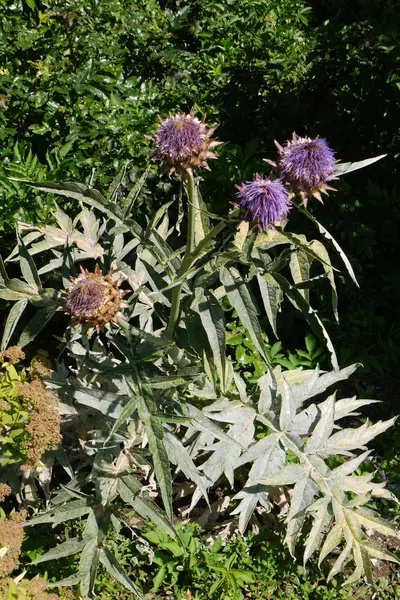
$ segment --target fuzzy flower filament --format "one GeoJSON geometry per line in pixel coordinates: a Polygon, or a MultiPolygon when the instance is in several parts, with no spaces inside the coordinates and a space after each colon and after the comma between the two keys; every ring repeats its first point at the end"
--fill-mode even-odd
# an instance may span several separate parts
{"type": "Polygon", "coordinates": [[[273,227],[274,223],[285,218],[290,208],[290,203],[288,197],[288,191],[279,180],[274,180],[256,175],[254,180],[245,182],[238,186],[238,191],[236,195],[240,206],[244,212],[244,220],[255,223],[262,229],[265,230],[269,227],[273,227]]]}
{"type": "Polygon", "coordinates": [[[155,148],[153,155],[153,160],[161,160],[166,166],[170,173],[176,170],[186,171],[189,168],[202,167],[209,168],[206,160],[217,156],[212,152],[212,148],[222,143],[212,139],[212,135],[217,127],[215,126],[208,128],[202,119],[200,120],[191,113],[187,114],[178,113],[174,116],[171,116],[161,121],[154,138],[155,148]]]}

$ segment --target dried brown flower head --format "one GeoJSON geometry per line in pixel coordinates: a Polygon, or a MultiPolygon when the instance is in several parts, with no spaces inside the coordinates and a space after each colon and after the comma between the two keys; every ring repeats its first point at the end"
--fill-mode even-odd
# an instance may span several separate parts
{"type": "Polygon", "coordinates": [[[16,363],[20,362],[25,359],[25,354],[19,346],[12,346],[8,348],[3,352],[2,352],[1,356],[6,359],[10,362],[12,363],[16,363]]]}
{"type": "Polygon", "coordinates": [[[10,495],[12,490],[11,490],[10,486],[4,483],[0,483],[0,502],[2,502],[6,497],[10,495]]]}
{"type": "Polygon", "coordinates": [[[20,394],[31,400],[32,406],[29,418],[29,422],[24,429],[29,436],[29,440],[24,445],[24,449],[27,453],[27,458],[23,468],[28,469],[36,467],[41,457],[45,451],[55,447],[61,441],[60,428],[60,416],[57,410],[57,405],[55,396],[48,391],[41,380],[36,379],[29,383],[22,384],[17,382],[17,388],[20,394]]]}
{"type": "Polygon", "coordinates": [[[126,292],[119,289],[122,280],[122,276],[114,276],[111,270],[107,275],[103,276],[97,264],[93,273],[81,267],[81,274],[77,277],[71,279],[71,283],[69,289],[63,292],[67,296],[65,308],[66,312],[72,316],[78,323],[87,323],[95,327],[98,331],[110,322],[117,322],[122,316],[121,309],[130,306],[122,300],[126,292]]]}
{"type": "Polygon", "coordinates": [[[21,524],[13,520],[7,518],[5,519],[0,519],[0,548],[7,548],[6,554],[0,557],[0,578],[3,578],[7,576],[18,566],[21,547],[24,535],[24,531],[21,524]]]}

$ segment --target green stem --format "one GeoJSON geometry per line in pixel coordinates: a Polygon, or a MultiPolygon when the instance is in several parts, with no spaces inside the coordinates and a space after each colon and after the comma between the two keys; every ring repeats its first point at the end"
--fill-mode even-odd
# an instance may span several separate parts
{"type": "MultiPolygon", "coordinates": [[[[178,277],[190,263],[190,258],[195,246],[195,232],[196,216],[200,209],[198,199],[194,177],[193,173],[191,169],[187,169],[185,176],[187,185],[188,209],[188,229],[185,253],[181,267],[178,273],[178,277]]],[[[171,313],[166,331],[166,336],[168,340],[172,341],[174,333],[179,317],[181,297],[181,292],[183,284],[182,283],[173,288],[172,293],[171,313]]]]}

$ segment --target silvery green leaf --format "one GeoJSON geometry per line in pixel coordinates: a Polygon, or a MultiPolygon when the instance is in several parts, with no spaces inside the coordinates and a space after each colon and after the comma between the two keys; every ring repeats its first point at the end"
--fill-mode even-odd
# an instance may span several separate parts
{"type": "Polygon", "coordinates": [[[220,272],[221,282],[224,286],[229,299],[232,305],[236,310],[241,321],[248,331],[255,346],[268,365],[269,363],[267,357],[266,350],[259,321],[257,316],[258,312],[257,308],[246,283],[241,277],[238,271],[234,269],[230,269],[223,267],[220,272]]]}
{"type": "Polygon", "coordinates": [[[337,478],[337,484],[342,490],[351,492],[360,496],[363,495],[370,495],[376,497],[388,496],[391,497],[390,492],[384,489],[385,487],[385,483],[376,483],[372,481],[375,475],[374,472],[366,475],[350,475],[337,478]]]}
{"type": "Polygon", "coordinates": [[[169,518],[172,519],[172,481],[169,461],[163,438],[164,434],[162,425],[157,422],[154,418],[150,417],[146,430],[148,438],[149,448],[152,455],[156,479],[158,484],[166,513],[169,518]]]}
{"type": "MultiPolygon", "coordinates": [[[[310,276],[310,266],[311,262],[309,257],[304,251],[300,250],[296,250],[291,253],[290,257],[290,261],[289,265],[292,277],[295,284],[300,284],[308,280],[310,276]]],[[[309,290],[305,289],[300,289],[300,293],[309,304],[309,290]]]]}
{"type": "Polygon", "coordinates": [[[46,553],[36,558],[31,564],[37,564],[51,560],[54,560],[70,556],[81,552],[84,547],[86,542],[84,540],[76,538],[72,538],[57,546],[46,553]]]}
{"type": "Polygon", "coordinates": [[[328,533],[320,552],[318,564],[320,566],[325,557],[338,547],[341,542],[343,538],[343,528],[342,521],[339,519],[328,533]]]}
{"type": "Polygon", "coordinates": [[[314,482],[310,479],[309,472],[303,470],[302,476],[296,481],[292,492],[290,508],[286,521],[288,523],[300,514],[305,514],[306,510],[310,507],[318,490],[314,482]]]}
{"type": "Polygon", "coordinates": [[[242,420],[231,426],[228,432],[231,439],[229,442],[221,441],[209,449],[214,450],[210,457],[199,467],[214,484],[218,479],[224,473],[232,487],[234,483],[234,470],[243,448],[247,449],[254,435],[254,421],[255,411],[250,409],[242,413],[242,420]]]}
{"type": "Polygon", "coordinates": [[[277,339],[277,316],[281,302],[282,302],[283,296],[281,289],[275,280],[270,274],[267,273],[262,275],[257,274],[257,279],[260,289],[261,296],[268,319],[274,334],[277,339]]]}
{"type": "Polygon", "coordinates": [[[330,257],[328,252],[324,245],[318,240],[313,240],[310,244],[310,246],[319,257],[321,257],[321,263],[329,280],[331,286],[332,294],[332,303],[333,311],[336,321],[339,322],[338,309],[338,298],[334,274],[334,271],[332,267],[330,257]]]}
{"type": "Polygon", "coordinates": [[[28,299],[23,299],[18,301],[13,305],[8,315],[6,323],[5,322],[1,346],[1,351],[4,351],[8,345],[17,324],[28,303],[28,299]]]}
{"type": "Polygon", "coordinates": [[[225,432],[201,411],[194,406],[190,404],[186,404],[185,409],[185,414],[196,423],[197,428],[201,431],[212,434],[216,439],[223,440],[227,442],[233,442],[240,448],[240,444],[231,439],[225,432]]]}
{"type": "Polygon", "coordinates": [[[381,402],[378,400],[372,400],[356,399],[356,397],[348,398],[337,400],[335,404],[335,420],[351,416],[355,416],[359,415],[358,409],[371,404],[381,402]]]}
{"type": "Polygon", "coordinates": [[[335,394],[328,398],[325,402],[319,404],[317,408],[320,414],[319,419],[305,447],[305,453],[311,453],[316,452],[324,443],[326,439],[330,436],[333,430],[334,424],[335,400],[335,394]]]}
{"type": "Polygon", "coordinates": [[[113,554],[107,548],[103,546],[100,550],[99,559],[101,563],[111,576],[113,577],[120,583],[129,591],[133,593],[139,600],[144,600],[144,598],[140,592],[136,587],[131,580],[128,575],[119,563],[113,554]]]}
{"type": "Polygon", "coordinates": [[[208,340],[211,349],[215,367],[218,374],[221,389],[223,393],[225,392],[226,376],[226,360],[225,355],[226,351],[225,344],[225,320],[224,313],[212,292],[196,293],[196,301],[195,305],[200,316],[201,322],[207,335],[208,340]]]}
{"type": "Polygon", "coordinates": [[[260,390],[260,394],[258,404],[258,411],[263,414],[269,411],[275,398],[276,398],[277,385],[274,374],[273,370],[268,370],[266,374],[261,377],[258,381],[258,383],[260,390]]]}
{"type": "Polygon", "coordinates": [[[279,423],[281,431],[289,430],[290,428],[296,413],[296,403],[292,391],[292,389],[287,382],[284,373],[281,382],[281,386],[279,387],[281,399],[281,406],[279,418],[279,423]]]}
{"type": "MultiPolygon", "coordinates": [[[[292,393],[296,401],[296,407],[300,408],[305,401],[326,391],[332,385],[341,381],[348,379],[354,371],[358,368],[359,364],[355,364],[338,371],[322,372],[318,369],[312,370],[300,370],[298,369],[293,372],[289,371],[285,371],[285,379],[292,388],[292,393]]],[[[278,391],[283,377],[274,369],[277,378],[278,386],[278,391]]]]}
{"type": "Polygon", "coordinates": [[[382,154],[384,155],[379,155],[375,157],[352,163],[350,162],[346,163],[342,163],[338,162],[336,165],[335,170],[333,177],[338,177],[351,172],[368,166],[378,161],[387,156],[386,154],[382,154]]]}
{"type": "Polygon", "coordinates": [[[119,480],[117,486],[117,490],[123,501],[131,505],[140,516],[145,519],[149,519],[164,533],[171,537],[176,537],[176,532],[164,511],[153,501],[141,494],[142,486],[132,475],[123,475],[119,480]]]}
{"type": "MultiPolygon", "coordinates": [[[[164,431],[164,438],[167,451],[170,461],[174,464],[178,466],[189,480],[195,483],[203,495],[208,504],[208,498],[206,485],[207,485],[207,476],[202,476],[196,466],[186,448],[179,439],[169,431],[164,431]]],[[[208,484],[211,485],[211,480],[208,484]]]]}
{"type": "Polygon", "coordinates": [[[301,512],[295,517],[291,519],[287,525],[287,528],[285,537],[284,542],[288,547],[290,553],[294,558],[295,554],[295,548],[297,539],[301,532],[304,523],[305,517],[305,512],[301,512]]]}
{"type": "Polygon", "coordinates": [[[80,583],[80,592],[83,597],[91,596],[95,582],[96,575],[99,561],[99,543],[97,537],[86,542],[81,554],[78,571],[80,583]]]}
{"type": "Polygon", "coordinates": [[[296,415],[295,416],[292,423],[290,427],[290,433],[297,436],[306,435],[312,430],[312,426],[316,421],[318,417],[318,410],[317,405],[313,404],[308,407],[296,415]]]}
{"type": "Polygon", "coordinates": [[[365,445],[375,437],[385,431],[395,423],[396,417],[385,421],[379,421],[371,426],[368,421],[357,428],[350,428],[341,430],[333,434],[321,447],[320,453],[327,456],[332,454],[351,455],[351,451],[359,449],[365,450],[365,445]]]}
{"type": "Polygon", "coordinates": [[[42,287],[39,275],[38,274],[36,266],[32,258],[27,249],[21,236],[18,236],[19,257],[22,276],[29,286],[37,290],[37,293],[40,293],[42,287]]]}
{"type": "Polygon", "coordinates": [[[235,401],[224,399],[223,400],[215,402],[204,410],[204,411],[211,419],[227,423],[241,423],[243,420],[254,419],[256,415],[256,411],[252,407],[246,406],[240,401],[235,401]]]}
{"type": "Polygon", "coordinates": [[[375,542],[371,540],[364,539],[361,543],[362,545],[371,557],[380,559],[381,560],[385,560],[399,564],[400,564],[399,560],[396,556],[386,549],[381,547],[375,542]]]}
{"type": "Polygon", "coordinates": [[[324,533],[331,523],[333,518],[329,511],[330,498],[324,497],[315,502],[309,507],[309,511],[313,509],[313,506],[319,503],[318,508],[313,513],[313,524],[307,538],[305,545],[303,559],[303,563],[305,566],[309,559],[320,546],[323,538],[324,533]]]}
{"type": "MultiPolygon", "coordinates": [[[[284,457],[285,453],[279,444],[281,435],[277,433],[273,433],[266,436],[257,441],[248,448],[241,456],[237,463],[237,468],[260,457],[270,454],[274,448],[279,448],[282,452],[284,457]]],[[[279,468],[281,468],[285,465],[279,461],[279,468]]],[[[275,472],[273,461],[271,467],[275,472]]]]}
{"type": "MultiPolygon", "coordinates": [[[[259,483],[262,478],[272,475],[279,471],[284,466],[285,460],[285,452],[279,443],[279,434],[272,434],[253,445],[252,448],[267,439],[269,444],[265,443],[257,449],[257,457],[249,473],[248,479],[244,487],[239,493],[234,496],[233,500],[241,500],[240,504],[231,514],[239,514],[239,530],[243,533],[245,530],[257,504],[261,504],[265,509],[269,511],[271,507],[268,495],[268,487],[259,483]]],[[[253,460],[254,457],[246,460],[242,463],[241,458],[237,466],[244,464],[249,460],[253,460]]],[[[247,454],[251,449],[244,453],[247,454]]]]}
{"type": "Polygon", "coordinates": [[[367,451],[350,460],[345,461],[343,464],[335,468],[332,472],[332,479],[344,476],[349,475],[355,471],[368,457],[371,453],[371,451],[367,451]]]}
{"type": "Polygon", "coordinates": [[[306,478],[309,472],[309,470],[307,466],[303,464],[290,464],[283,467],[279,472],[274,475],[264,478],[259,482],[265,485],[288,485],[296,483],[300,478],[306,478]]]}
{"type": "Polygon", "coordinates": [[[386,536],[391,536],[400,538],[399,533],[395,526],[391,523],[382,518],[374,511],[365,507],[359,507],[351,513],[357,521],[362,527],[372,529],[386,536]]]}
{"type": "MultiPolygon", "coordinates": [[[[248,400],[247,392],[246,388],[246,384],[242,377],[236,372],[233,372],[233,379],[235,384],[238,391],[241,402],[246,403],[248,400]]],[[[231,363],[229,363],[230,368],[231,367],[231,363]]]]}
{"type": "Polygon", "coordinates": [[[18,342],[18,345],[22,348],[35,339],[36,337],[53,317],[57,310],[58,304],[50,301],[48,305],[38,310],[36,313],[28,323],[22,332],[18,342]]]}
{"type": "Polygon", "coordinates": [[[61,395],[65,394],[67,397],[72,398],[79,403],[94,409],[111,418],[116,419],[120,416],[124,406],[129,399],[128,396],[116,393],[104,392],[99,389],[88,389],[83,387],[63,384],[58,384],[55,386],[61,395]]]}
{"type": "Polygon", "coordinates": [[[352,548],[351,544],[346,544],[345,548],[341,552],[329,573],[327,579],[328,582],[337,574],[344,569],[345,566],[350,559],[351,555],[352,548]]]}

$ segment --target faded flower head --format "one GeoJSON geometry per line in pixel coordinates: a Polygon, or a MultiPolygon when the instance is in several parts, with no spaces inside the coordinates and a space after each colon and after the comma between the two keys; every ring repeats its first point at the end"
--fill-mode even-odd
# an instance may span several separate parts
{"type": "Polygon", "coordinates": [[[19,564],[19,556],[24,535],[24,531],[22,526],[17,519],[6,518],[4,519],[0,519],[0,548],[7,548],[5,555],[0,557],[0,579],[7,577],[19,564]]]}
{"type": "Polygon", "coordinates": [[[25,359],[25,354],[19,346],[11,346],[1,353],[1,357],[8,360],[9,362],[13,363],[17,363],[25,359]]]}
{"type": "Polygon", "coordinates": [[[194,167],[203,167],[208,168],[207,159],[216,158],[216,155],[210,150],[222,143],[212,139],[212,135],[218,126],[216,125],[210,128],[207,127],[203,120],[200,120],[191,113],[187,114],[178,113],[161,121],[154,138],[152,138],[155,144],[155,150],[153,154],[153,159],[163,161],[171,173],[175,170],[184,170],[194,167]]]}
{"type": "Polygon", "coordinates": [[[245,212],[243,218],[247,221],[256,223],[260,228],[265,230],[269,227],[273,227],[274,223],[285,218],[290,208],[290,203],[288,197],[288,191],[279,180],[273,180],[267,177],[263,178],[257,174],[254,180],[243,183],[239,186],[236,186],[239,190],[236,195],[240,206],[245,212]]]}
{"type": "Polygon", "coordinates": [[[103,276],[97,264],[93,273],[81,267],[81,274],[75,278],[71,278],[71,283],[69,289],[63,292],[67,297],[65,306],[65,310],[79,323],[87,323],[96,327],[97,331],[112,321],[117,322],[122,315],[120,309],[130,306],[121,300],[126,292],[119,289],[122,277],[116,276],[110,271],[107,275],[103,276]]]}
{"type": "Polygon", "coordinates": [[[26,459],[22,467],[25,470],[36,468],[44,452],[57,446],[61,439],[60,428],[60,417],[57,407],[56,397],[48,391],[42,381],[38,379],[34,379],[29,383],[23,383],[17,382],[16,386],[20,395],[28,399],[32,405],[29,414],[29,421],[25,428],[25,432],[28,434],[29,438],[24,444],[24,451],[26,454],[26,459]]]}
{"type": "Polygon", "coordinates": [[[4,501],[5,498],[10,495],[12,490],[11,490],[10,486],[4,483],[0,483],[0,502],[4,501]]]}
{"type": "Polygon", "coordinates": [[[283,147],[276,143],[280,156],[279,166],[281,171],[280,176],[285,183],[288,183],[292,190],[300,193],[304,199],[308,195],[313,195],[321,201],[320,192],[326,193],[328,189],[332,189],[327,184],[328,180],[333,179],[336,162],[334,153],[330,148],[326,140],[322,138],[302,138],[293,133],[293,139],[283,147]]]}

